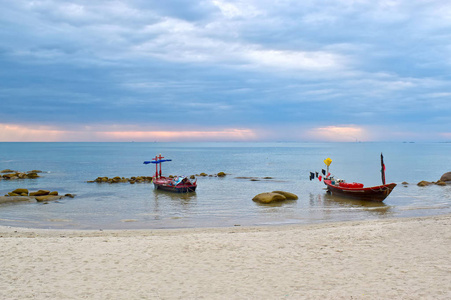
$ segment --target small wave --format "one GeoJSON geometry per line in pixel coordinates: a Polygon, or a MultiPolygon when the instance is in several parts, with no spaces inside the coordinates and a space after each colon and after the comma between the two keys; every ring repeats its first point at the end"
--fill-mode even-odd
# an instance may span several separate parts
{"type": "Polygon", "coordinates": [[[66,219],[61,219],[56,218],[52,219],[47,219],[47,221],[54,222],[69,222],[72,220],[66,219]]]}
{"type": "Polygon", "coordinates": [[[426,210],[443,209],[448,209],[451,207],[448,205],[437,205],[435,206],[422,206],[406,207],[402,207],[398,209],[402,211],[419,210],[426,210]]]}

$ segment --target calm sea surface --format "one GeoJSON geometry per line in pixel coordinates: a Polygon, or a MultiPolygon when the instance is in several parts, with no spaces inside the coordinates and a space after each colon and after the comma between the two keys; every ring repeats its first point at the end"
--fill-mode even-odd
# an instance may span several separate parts
{"type": "Polygon", "coordinates": [[[0,204],[0,225],[39,228],[86,229],[142,229],[294,224],[303,224],[338,221],[438,215],[451,213],[451,185],[422,187],[416,185],[420,180],[437,181],[443,173],[451,171],[451,143],[0,143],[0,170],[7,169],[26,171],[36,169],[44,171],[38,179],[0,180],[0,195],[5,194],[17,188],[56,190],[61,194],[70,193],[76,194],[76,198],[65,198],[56,202],[0,204]],[[333,160],[330,170],[334,177],[363,183],[367,186],[381,184],[380,155],[382,151],[385,159],[387,181],[399,184],[383,203],[365,203],[326,195],[323,182],[309,180],[309,171],[320,171],[325,167],[323,160],[329,157],[333,160]],[[153,165],[144,165],[142,161],[151,160],[158,153],[174,161],[163,164],[163,173],[167,175],[217,174],[222,171],[229,174],[225,177],[198,177],[198,187],[196,193],[184,194],[174,194],[154,190],[150,183],[132,184],[127,183],[109,184],[86,183],[100,176],[116,177],[151,176],[155,169],[153,165]],[[260,205],[251,200],[256,194],[280,189],[297,194],[300,199],[272,205],[260,205]],[[403,185],[404,180],[410,184],[403,185]]]}

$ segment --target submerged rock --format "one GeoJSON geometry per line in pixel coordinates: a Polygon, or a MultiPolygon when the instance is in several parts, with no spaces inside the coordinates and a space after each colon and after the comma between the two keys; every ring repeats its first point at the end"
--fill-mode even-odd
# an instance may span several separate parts
{"type": "Polygon", "coordinates": [[[38,172],[30,172],[27,174],[27,178],[33,179],[36,178],[41,177],[36,173],[38,172]]]}
{"type": "Polygon", "coordinates": [[[60,199],[66,197],[74,198],[75,194],[66,194],[63,196],[59,195],[57,191],[50,192],[46,190],[40,190],[36,192],[32,192],[28,194],[28,190],[24,189],[16,189],[15,191],[11,192],[4,196],[0,196],[0,203],[13,202],[19,202],[36,200],[38,202],[42,202],[46,203],[49,201],[59,200],[60,199]],[[23,192],[19,194],[14,192],[23,192]]]}
{"type": "Polygon", "coordinates": [[[20,194],[18,195],[27,194],[22,196],[24,196],[28,195],[29,191],[27,190],[29,189],[19,188],[11,192],[13,193],[20,194]]]}
{"type": "Polygon", "coordinates": [[[91,181],[86,181],[89,183],[94,183],[92,182],[101,183],[126,183],[128,182],[132,184],[136,182],[140,183],[141,182],[152,182],[152,177],[150,176],[140,176],[128,178],[116,176],[112,178],[104,177],[97,177],[95,180],[91,181]]]}
{"type": "Polygon", "coordinates": [[[64,196],[47,195],[43,195],[45,196],[37,196],[35,197],[36,201],[41,202],[51,201],[58,200],[64,197],[64,196]]]}
{"type": "Polygon", "coordinates": [[[30,171],[26,172],[28,173],[42,173],[42,171],[40,170],[32,170],[30,171]]]}
{"type": "Polygon", "coordinates": [[[50,191],[46,190],[39,190],[36,192],[32,192],[28,195],[33,196],[40,196],[49,195],[50,191]]]}
{"type": "MultiPolygon", "coordinates": [[[[33,172],[31,173],[26,173],[14,171],[12,172],[5,172],[8,173],[1,176],[4,179],[32,179],[37,178],[40,176],[36,174],[38,173],[33,172]]],[[[4,173],[3,171],[7,171],[9,170],[4,170],[1,172],[4,173]]]]}
{"type": "Polygon", "coordinates": [[[21,196],[0,196],[0,203],[20,202],[28,202],[33,201],[35,200],[31,197],[21,196]]]}

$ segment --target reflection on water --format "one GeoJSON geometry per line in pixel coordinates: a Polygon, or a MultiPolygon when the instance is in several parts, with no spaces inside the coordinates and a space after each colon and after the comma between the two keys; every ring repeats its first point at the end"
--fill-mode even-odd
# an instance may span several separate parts
{"type": "Polygon", "coordinates": [[[256,205],[262,207],[270,208],[274,208],[286,206],[291,206],[295,204],[297,200],[285,200],[283,201],[277,201],[270,203],[265,203],[255,202],[256,205]]]}
{"type": "Polygon", "coordinates": [[[353,208],[359,208],[365,211],[372,212],[382,215],[386,214],[391,213],[391,207],[382,202],[365,201],[351,198],[341,197],[336,195],[332,195],[328,193],[324,193],[323,197],[325,205],[330,206],[348,207],[353,208]]]}

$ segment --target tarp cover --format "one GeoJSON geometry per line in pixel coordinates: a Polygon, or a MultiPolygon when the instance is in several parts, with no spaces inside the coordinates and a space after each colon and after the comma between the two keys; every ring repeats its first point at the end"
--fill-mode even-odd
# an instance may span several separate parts
{"type": "Polygon", "coordinates": [[[163,160],[151,161],[144,161],[143,164],[147,164],[152,163],[156,164],[168,161],[172,161],[172,159],[161,159],[163,160]]]}

